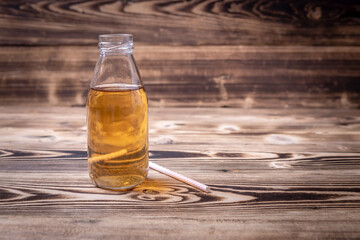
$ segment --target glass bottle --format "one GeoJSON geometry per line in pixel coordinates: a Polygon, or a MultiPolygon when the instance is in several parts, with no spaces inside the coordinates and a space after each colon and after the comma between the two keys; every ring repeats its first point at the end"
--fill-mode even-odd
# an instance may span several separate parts
{"type": "Polygon", "coordinates": [[[112,34],[110,35],[99,35],[99,42],[100,57],[95,67],[93,78],[91,82],[87,105],[88,147],[88,167],[90,177],[97,187],[109,189],[129,189],[141,183],[145,180],[148,170],[148,108],[147,97],[138,71],[132,54],[133,50],[133,42],[132,35],[126,34],[112,34]]]}

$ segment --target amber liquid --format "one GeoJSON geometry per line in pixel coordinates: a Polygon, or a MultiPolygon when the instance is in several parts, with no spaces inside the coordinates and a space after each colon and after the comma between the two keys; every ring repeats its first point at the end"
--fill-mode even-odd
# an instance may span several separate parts
{"type": "Polygon", "coordinates": [[[95,89],[91,89],[88,98],[88,119],[88,164],[90,177],[98,187],[112,189],[126,189],[131,188],[141,183],[145,180],[148,170],[148,111],[147,98],[144,89],[133,85],[110,84],[100,86],[95,89]]]}

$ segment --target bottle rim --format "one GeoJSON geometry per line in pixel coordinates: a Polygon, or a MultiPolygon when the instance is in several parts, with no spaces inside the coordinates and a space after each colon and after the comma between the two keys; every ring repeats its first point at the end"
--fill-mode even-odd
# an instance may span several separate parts
{"type": "Polygon", "coordinates": [[[99,48],[102,53],[113,53],[118,52],[127,53],[131,53],[133,49],[133,35],[131,34],[101,34],[103,35],[99,35],[99,48]]]}

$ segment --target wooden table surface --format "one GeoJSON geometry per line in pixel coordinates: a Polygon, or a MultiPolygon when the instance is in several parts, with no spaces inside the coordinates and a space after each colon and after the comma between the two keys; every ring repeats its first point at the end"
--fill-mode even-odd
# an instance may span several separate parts
{"type": "Polygon", "coordinates": [[[281,109],[187,108],[150,108],[150,155],[152,161],[209,185],[212,189],[211,193],[205,193],[151,170],[145,183],[128,192],[119,192],[103,190],[93,186],[87,173],[85,109],[80,107],[0,107],[0,239],[9,239],[182,239],[360,239],[360,110],[341,110],[315,109],[311,110],[281,109]]]}

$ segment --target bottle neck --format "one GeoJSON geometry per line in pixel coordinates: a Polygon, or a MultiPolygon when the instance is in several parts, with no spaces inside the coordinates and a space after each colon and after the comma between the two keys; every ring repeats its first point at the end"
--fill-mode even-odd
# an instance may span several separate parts
{"type": "Polygon", "coordinates": [[[91,82],[91,88],[95,88],[96,86],[105,84],[109,85],[119,84],[137,86],[142,86],[139,73],[134,60],[133,56],[130,51],[107,51],[105,52],[101,52],[100,57],[96,65],[94,72],[93,78],[91,82]]]}
{"type": "Polygon", "coordinates": [[[132,54],[133,50],[133,40],[132,35],[128,34],[110,34],[106,35],[99,35],[99,43],[100,57],[95,68],[94,73],[93,79],[91,83],[91,87],[94,88],[97,86],[110,85],[112,86],[117,85],[138,86],[142,86],[139,73],[138,71],[132,54]]]}

